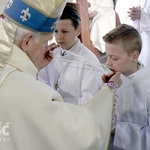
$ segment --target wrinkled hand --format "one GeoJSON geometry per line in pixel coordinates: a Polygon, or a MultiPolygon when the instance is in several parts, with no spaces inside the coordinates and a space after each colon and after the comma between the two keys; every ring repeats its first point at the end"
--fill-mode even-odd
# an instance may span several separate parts
{"type": "Polygon", "coordinates": [[[113,73],[107,75],[105,73],[102,77],[102,79],[104,83],[108,83],[110,81],[114,82],[117,86],[118,87],[120,87],[122,83],[122,81],[120,77],[121,73],[117,72],[113,73]]]}
{"type": "Polygon", "coordinates": [[[36,65],[37,69],[40,70],[49,64],[53,58],[53,54],[54,48],[55,50],[58,46],[54,43],[51,44],[46,46],[45,47],[45,48],[43,52],[39,57],[37,60],[36,65]]]}
{"type": "Polygon", "coordinates": [[[141,10],[139,5],[138,7],[135,7],[129,8],[128,14],[130,15],[128,15],[131,19],[133,21],[141,19],[141,10]]]}
{"type": "Polygon", "coordinates": [[[89,14],[89,19],[91,20],[99,13],[96,11],[94,11],[89,14]]]}
{"type": "Polygon", "coordinates": [[[111,81],[115,83],[118,87],[120,87],[122,83],[122,81],[120,77],[121,73],[120,72],[116,72],[110,79],[109,81],[111,81]]]}
{"type": "Polygon", "coordinates": [[[104,83],[108,83],[110,79],[115,73],[114,72],[106,75],[105,73],[102,77],[102,79],[104,83]]]}

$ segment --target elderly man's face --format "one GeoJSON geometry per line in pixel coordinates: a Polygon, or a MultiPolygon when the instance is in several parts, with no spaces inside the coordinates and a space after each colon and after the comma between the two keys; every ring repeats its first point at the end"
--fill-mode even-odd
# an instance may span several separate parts
{"type": "Polygon", "coordinates": [[[33,63],[37,68],[38,69],[42,69],[40,68],[45,67],[44,63],[43,63],[45,60],[45,65],[46,63],[48,64],[48,61],[47,63],[46,61],[45,54],[46,56],[46,53],[45,48],[49,40],[51,40],[53,38],[53,34],[43,35],[40,36],[39,39],[35,39],[35,37],[31,34],[26,36],[29,36],[24,38],[27,38],[27,40],[24,40],[27,42],[24,42],[26,46],[22,48],[25,53],[26,51],[26,53],[33,63]],[[42,64],[42,62],[44,66],[40,65],[42,64]]]}

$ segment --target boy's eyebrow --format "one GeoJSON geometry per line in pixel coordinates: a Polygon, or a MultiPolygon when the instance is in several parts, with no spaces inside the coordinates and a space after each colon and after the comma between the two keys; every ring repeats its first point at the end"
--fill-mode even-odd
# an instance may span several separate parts
{"type": "Polygon", "coordinates": [[[112,54],[111,55],[109,54],[110,55],[106,54],[108,56],[117,56],[112,54]]]}

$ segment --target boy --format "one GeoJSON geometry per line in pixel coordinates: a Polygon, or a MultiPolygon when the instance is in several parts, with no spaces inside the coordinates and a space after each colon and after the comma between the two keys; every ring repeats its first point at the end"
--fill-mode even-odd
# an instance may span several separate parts
{"type": "Polygon", "coordinates": [[[118,90],[119,99],[117,108],[118,116],[118,123],[115,130],[114,137],[114,141],[113,145],[114,150],[122,149],[125,150],[146,150],[150,149],[150,144],[148,140],[150,136],[150,129],[149,125],[150,117],[150,78],[149,73],[150,75],[150,68],[144,67],[138,60],[142,47],[141,37],[137,30],[133,27],[125,24],[122,24],[111,31],[102,38],[106,43],[106,53],[108,57],[106,63],[109,68],[115,72],[117,71],[122,73],[121,78],[123,82],[122,86],[118,90]]]}
{"type": "MultiPolygon", "coordinates": [[[[58,48],[54,50],[54,58],[51,63],[42,70],[39,73],[39,80],[40,80],[46,83],[55,89],[60,93],[66,103],[67,102],[72,103],[78,105],[82,105],[86,103],[91,97],[93,97],[102,86],[102,82],[101,77],[104,73],[104,71],[102,67],[96,67],[95,69],[95,65],[100,66],[100,64],[98,60],[94,54],[82,44],[78,38],[80,34],[80,17],[78,12],[77,9],[72,6],[68,5],[64,8],[64,10],[56,27],[55,34],[55,38],[57,43],[59,47],[58,48]]],[[[54,49],[55,45],[53,44],[49,46],[54,49]]]]}

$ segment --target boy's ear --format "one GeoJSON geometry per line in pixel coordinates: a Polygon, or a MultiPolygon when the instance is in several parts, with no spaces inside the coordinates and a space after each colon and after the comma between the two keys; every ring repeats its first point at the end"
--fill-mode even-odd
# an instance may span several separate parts
{"type": "Polygon", "coordinates": [[[21,45],[23,51],[26,52],[28,49],[28,44],[31,38],[32,39],[33,38],[33,34],[27,34],[23,39],[21,45]]]}
{"type": "Polygon", "coordinates": [[[77,35],[78,37],[81,33],[81,27],[80,26],[76,29],[77,35]]]}
{"type": "Polygon", "coordinates": [[[133,55],[133,62],[137,62],[137,61],[139,57],[139,52],[138,51],[134,51],[132,55],[133,55]]]}

